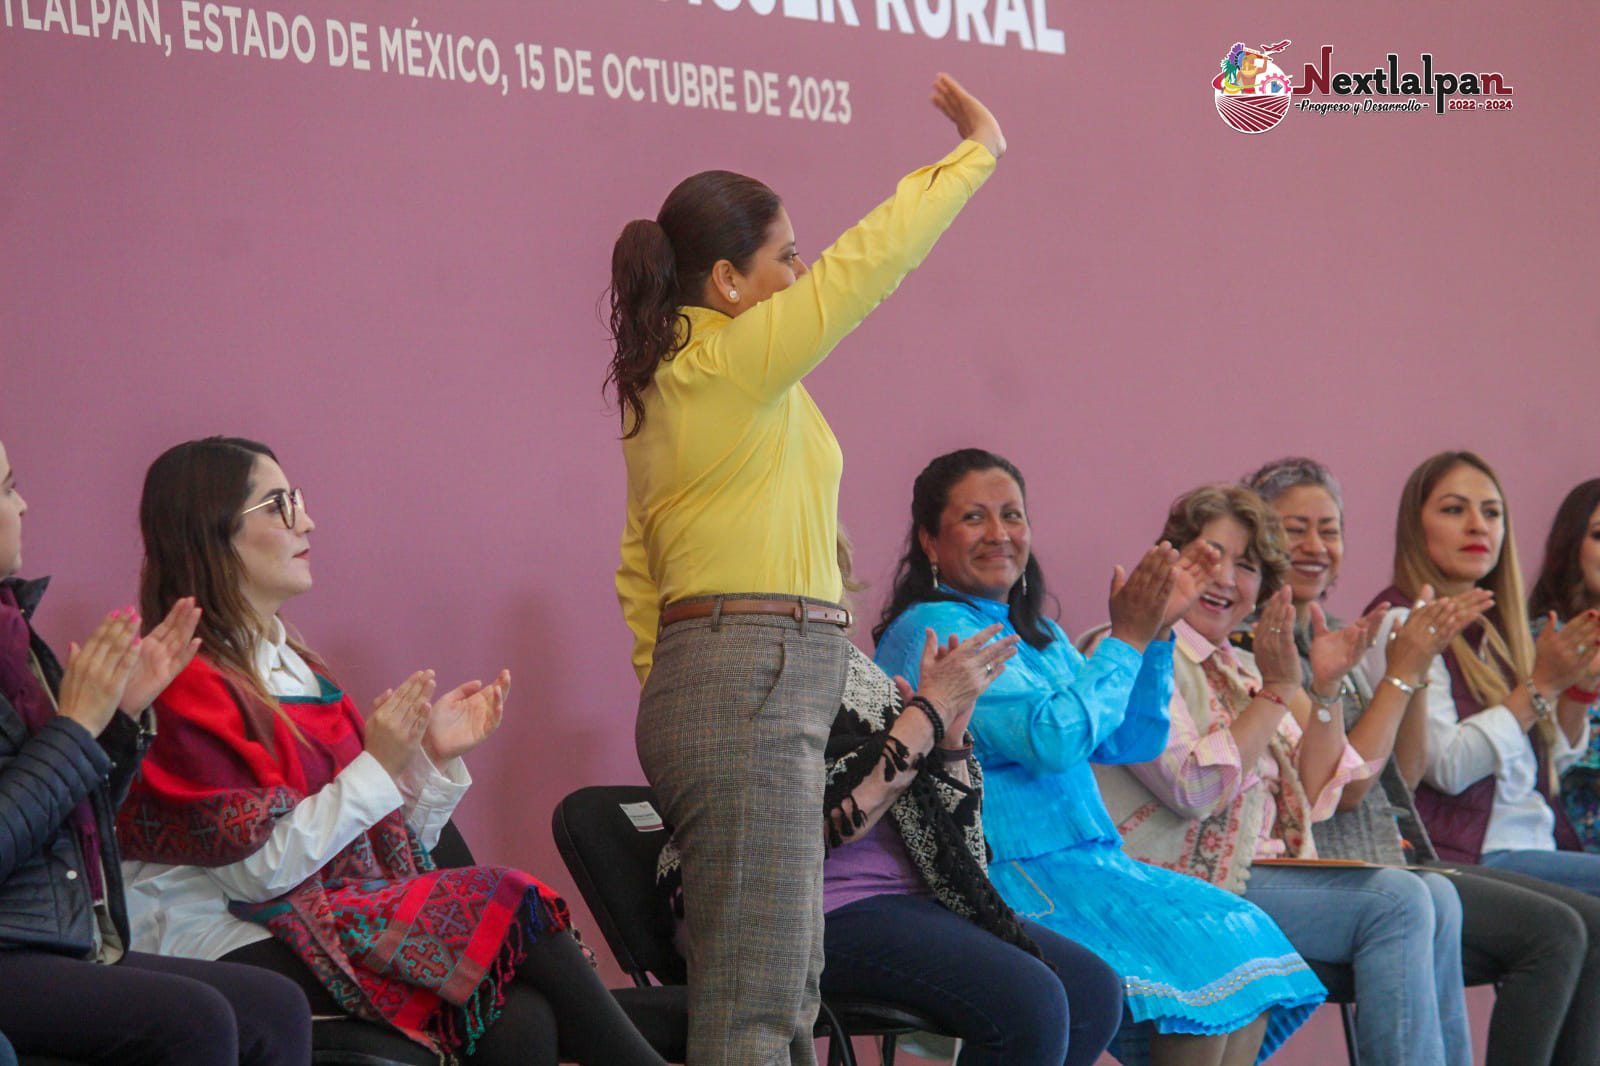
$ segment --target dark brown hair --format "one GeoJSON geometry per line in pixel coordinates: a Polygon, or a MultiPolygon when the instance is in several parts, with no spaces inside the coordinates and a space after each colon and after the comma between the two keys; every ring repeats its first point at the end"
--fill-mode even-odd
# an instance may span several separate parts
{"type": "Polygon", "coordinates": [[[760,181],[728,171],[715,170],[698,173],[679,183],[668,195],[655,220],[629,221],[615,243],[612,256],[609,327],[614,349],[605,384],[615,388],[624,439],[638,434],[646,417],[641,393],[650,385],[661,362],[671,358],[689,342],[689,326],[678,308],[701,302],[706,281],[717,261],[728,260],[743,273],[764,243],[782,205],[779,196],[760,181]]]}
{"type": "MultiPolygon", "coordinates": [[[[930,461],[914,480],[910,523],[902,556],[897,566],[889,599],[871,636],[876,644],[896,618],[918,603],[956,600],[938,588],[933,576],[932,563],[918,542],[919,529],[937,538],[940,532],[942,516],[953,487],[969,474],[999,469],[1013,479],[1026,502],[1026,485],[1019,468],[1003,457],[983,449],[967,448],[944,454],[930,461]]],[[[1034,648],[1044,648],[1055,638],[1042,620],[1048,590],[1036,552],[1030,551],[1023,577],[1008,592],[1008,618],[1020,637],[1034,648]]]]}
{"type": "Polygon", "coordinates": [[[1600,477],[1582,482],[1570,491],[1558,509],[1547,537],[1541,571],[1530,593],[1529,612],[1531,618],[1539,618],[1553,610],[1563,622],[1592,606],[1581,569],[1580,554],[1584,539],[1588,536],[1591,517],[1600,505],[1600,477]]]}
{"type": "MultiPolygon", "coordinates": [[[[243,568],[232,540],[240,527],[240,513],[253,490],[252,475],[257,458],[277,459],[269,447],[251,440],[219,436],[183,443],[167,450],[150,465],[145,478],[139,514],[145,554],[140,579],[140,607],[147,627],[157,623],[181,597],[194,596],[203,613],[198,628],[202,654],[223,673],[282,716],[282,711],[254,670],[254,648],[264,635],[242,590],[243,568]]],[[[272,749],[273,722],[252,720],[249,707],[241,707],[254,738],[272,749]]],[[[297,651],[315,661],[306,648],[292,642],[297,651]]]]}

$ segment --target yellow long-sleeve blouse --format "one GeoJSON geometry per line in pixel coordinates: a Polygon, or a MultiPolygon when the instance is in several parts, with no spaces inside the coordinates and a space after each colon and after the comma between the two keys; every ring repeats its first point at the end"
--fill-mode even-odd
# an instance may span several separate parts
{"type": "Polygon", "coordinates": [[[723,593],[785,593],[837,602],[843,591],[836,553],[837,504],[843,458],[837,440],[801,381],[921,260],[996,166],[995,157],[980,144],[965,140],[941,161],[903,177],[892,195],[819,255],[809,271],[789,287],[733,319],[712,309],[685,305],[689,342],[660,366],[643,396],[645,415],[642,431],[622,443],[628,472],[627,513],[616,585],[624,616],[634,635],[633,663],[641,681],[649,674],[661,606],[686,597],[723,593]]]}

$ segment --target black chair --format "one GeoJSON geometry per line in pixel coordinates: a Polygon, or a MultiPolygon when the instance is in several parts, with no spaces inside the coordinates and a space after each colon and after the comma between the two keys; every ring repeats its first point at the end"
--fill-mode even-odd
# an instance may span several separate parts
{"type": "MultiPolygon", "coordinates": [[[[652,1045],[669,1061],[683,1062],[687,1043],[687,966],[673,944],[673,921],[668,904],[655,889],[656,860],[669,835],[664,827],[635,824],[623,806],[647,803],[655,811],[654,796],[646,786],[593,786],[577,790],[561,801],[553,814],[553,832],[557,847],[612,954],[636,986],[613,993],[652,1045]]],[[[850,1035],[880,1037],[884,1066],[893,1066],[897,1037],[913,1031],[943,1032],[938,1023],[914,1011],[876,1001],[831,997],[822,1004],[816,1034],[829,1038],[828,1066],[856,1066],[850,1035]]]]}
{"type": "Polygon", "coordinates": [[[1339,1005],[1344,1032],[1349,1066],[1361,1066],[1355,1027],[1356,995],[1353,967],[1348,964],[1336,964],[1307,960],[1312,970],[1328,990],[1327,1003],[1339,1005]]]}
{"type": "MultiPolygon", "coordinates": [[[[437,1066],[437,1056],[385,1025],[344,1016],[314,1018],[312,1029],[313,1049],[312,1060],[316,1066],[437,1066]]],[[[430,854],[439,867],[456,868],[475,864],[470,849],[453,822],[447,822],[430,854]]],[[[19,1055],[19,1066],[82,1066],[77,1062],[49,1056],[19,1055]]]]}

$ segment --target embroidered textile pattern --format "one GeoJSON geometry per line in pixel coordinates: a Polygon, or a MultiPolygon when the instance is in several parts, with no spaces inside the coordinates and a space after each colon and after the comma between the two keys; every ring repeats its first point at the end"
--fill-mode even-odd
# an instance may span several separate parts
{"type": "MultiPolygon", "coordinates": [[[[348,1014],[388,1024],[447,1059],[470,1052],[502,1009],[505,987],[533,942],[570,928],[567,906],[553,891],[522,871],[488,865],[438,870],[398,809],[389,813],[298,886],[266,903],[231,903],[234,916],[263,925],[296,953],[348,1014]]],[[[313,704],[282,703],[294,726],[280,721],[271,749],[244,734],[240,686],[230,686],[211,665],[198,657],[159,700],[162,729],[118,821],[124,854],[135,860],[212,867],[235,863],[256,852],[272,835],[276,822],[329,782],[306,767],[321,766],[336,774],[361,752],[361,719],[351,700],[328,683],[334,699],[313,704]]],[[[256,720],[274,721],[269,711],[256,720]]]]}

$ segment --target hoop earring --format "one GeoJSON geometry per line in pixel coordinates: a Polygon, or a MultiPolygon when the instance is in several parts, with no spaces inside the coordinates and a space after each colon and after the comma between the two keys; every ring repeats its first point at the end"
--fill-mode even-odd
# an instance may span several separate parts
{"type": "Polygon", "coordinates": [[[932,586],[934,591],[938,591],[939,581],[939,568],[936,562],[930,562],[932,577],[932,586]]]}

